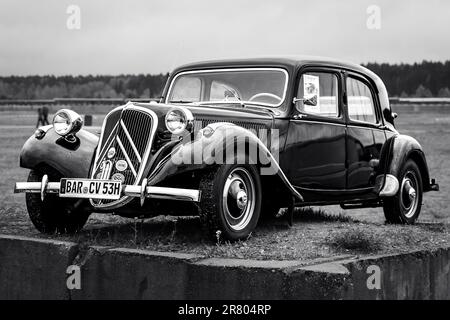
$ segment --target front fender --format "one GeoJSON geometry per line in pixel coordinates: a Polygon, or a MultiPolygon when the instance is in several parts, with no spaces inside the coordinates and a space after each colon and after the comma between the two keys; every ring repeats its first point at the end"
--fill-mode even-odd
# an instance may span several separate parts
{"type": "Polygon", "coordinates": [[[63,177],[86,178],[89,176],[89,172],[92,159],[94,155],[94,151],[98,143],[98,137],[95,135],[85,130],[81,130],[76,134],[77,142],[73,143],[68,143],[51,128],[46,133],[42,139],[38,139],[33,135],[26,141],[21,151],[19,160],[21,168],[36,169],[43,166],[49,166],[61,173],[63,177]]]}
{"type": "Polygon", "coordinates": [[[421,145],[416,139],[406,135],[395,135],[386,141],[386,148],[382,149],[381,160],[382,165],[380,173],[386,174],[390,174],[398,178],[400,171],[408,159],[414,160],[418,166],[421,172],[423,183],[424,191],[429,191],[430,187],[430,181],[428,165],[427,166],[426,158],[421,145]]]}
{"type": "Polygon", "coordinates": [[[277,176],[292,195],[299,201],[303,201],[302,197],[289,181],[282,170],[273,154],[278,152],[276,140],[272,137],[271,142],[267,141],[268,144],[272,146],[272,153],[266,146],[254,133],[246,129],[231,123],[215,123],[207,126],[214,132],[212,134],[204,135],[202,130],[192,141],[184,141],[173,149],[171,153],[159,167],[149,176],[149,184],[156,184],[166,179],[185,172],[202,170],[214,165],[240,163],[248,163],[258,165],[262,176],[267,175],[273,175],[277,176]]]}

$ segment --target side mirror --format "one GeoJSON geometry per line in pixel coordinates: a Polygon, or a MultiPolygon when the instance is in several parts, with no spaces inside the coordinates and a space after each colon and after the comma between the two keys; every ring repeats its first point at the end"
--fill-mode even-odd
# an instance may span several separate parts
{"type": "Polygon", "coordinates": [[[303,103],[306,105],[313,106],[317,106],[317,102],[318,98],[317,95],[314,95],[310,97],[306,99],[306,98],[303,99],[303,103]]]}
{"type": "Polygon", "coordinates": [[[318,98],[317,95],[313,95],[313,96],[306,98],[294,98],[293,101],[294,104],[296,109],[301,112],[301,108],[299,108],[298,102],[302,102],[303,105],[313,106],[317,106],[318,102],[318,98]]]}

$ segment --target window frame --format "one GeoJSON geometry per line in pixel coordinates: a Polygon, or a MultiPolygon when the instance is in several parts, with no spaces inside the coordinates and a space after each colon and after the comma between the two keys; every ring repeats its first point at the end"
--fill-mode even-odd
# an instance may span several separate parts
{"type": "Polygon", "coordinates": [[[383,124],[381,116],[379,110],[380,110],[377,93],[374,89],[373,85],[364,77],[356,73],[346,71],[344,79],[345,93],[345,113],[347,120],[348,124],[353,125],[367,126],[372,127],[379,128],[383,124]],[[376,121],[375,123],[362,120],[351,119],[348,108],[348,93],[347,82],[349,78],[351,78],[362,83],[368,87],[372,97],[372,104],[376,121]]]}
{"type": "Polygon", "coordinates": [[[295,120],[300,120],[295,118],[296,115],[304,115],[299,119],[307,121],[309,120],[314,121],[337,123],[343,123],[345,120],[344,116],[343,103],[343,83],[342,70],[339,68],[330,67],[308,66],[300,69],[297,74],[296,81],[294,88],[293,97],[296,98],[302,98],[297,96],[299,91],[301,80],[304,74],[317,73],[321,73],[332,74],[336,76],[337,80],[338,87],[337,98],[337,107],[338,115],[332,117],[318,114],[303,112],[299,111],[294,102],[293,105],[292,118],[295,120]]]}
{"type": "MultiPolygon", "coordinates": [[[[196,77],[190,77],[193,79],[197,79],[199,82],[199,90],[200,88],[199,97],[199,101],[194,101],[194,103],[198,103],[202,98],[204,96],[205,88],[205,84],[203,80],[203,79],[196,77]]],[[[170,100],[178,100],[174,98],[173,98],[170,100]]]]}
{"type": "MultiPolygon", "coordinates": [[[[251,105],[266,107],[273,109],[280,108],[286,103],[288,95],[288,91],[290,80],[290,74],[285,68],[281,67],[228,67],[224,68],[200,69],[191,70],[187,70],[178,72],[171,80],[164,100],[166,104],[170,104],[170,96],[174,85],[178,77],[184,75],[204,73],[224,72],[249,71],[274,71],[281,72],[285,77],[285,82],[283,87],[283,91],[282,100],[277,104],[270,104],[259,102],[252,102],[244,101],[246,104],[251,105]]],[[[241,101],[235,101],[231,100],[226,103],[241,104],[241,101]]],[[[204,101],[205,104],[209,103],[213,104],[222,102],[210,101],[204,101]]],[[[204,81],[202,79],[202,89],[207,90],[203,84],[204,81]]],[[[206,91],[202,91],[202,97],[204,97],[206,91]]]]}

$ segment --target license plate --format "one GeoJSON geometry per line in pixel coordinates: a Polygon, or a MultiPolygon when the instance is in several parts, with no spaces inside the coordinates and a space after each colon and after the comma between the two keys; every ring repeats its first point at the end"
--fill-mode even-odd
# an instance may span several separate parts
{"type": "Polygon", "coordinates": [[[59,196],[69,198],[78,198],[101,199],[115,200],[119,199],[121,195],[122,185],[121,181],[98,180],[80,179],[70,179],[64,178],[60,180],[60,189],[59,196]]]}

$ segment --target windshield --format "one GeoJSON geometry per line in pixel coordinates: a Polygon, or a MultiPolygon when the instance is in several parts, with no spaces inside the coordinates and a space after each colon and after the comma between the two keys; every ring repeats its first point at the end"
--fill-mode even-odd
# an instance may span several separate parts
{"type": "Polygon", "coordinates": [[[280,106],[284,102],[288,78],[287,73],[284,69],[266,68],[263,69],[253,68],[251,69],[232,69],[210,70],[195,71],[183,72],[175,76],[170,86],[166,102],[173,103],[241,103],[261,105],[272,107],[280,106]]]}

